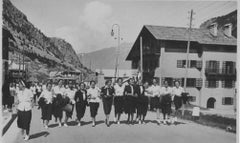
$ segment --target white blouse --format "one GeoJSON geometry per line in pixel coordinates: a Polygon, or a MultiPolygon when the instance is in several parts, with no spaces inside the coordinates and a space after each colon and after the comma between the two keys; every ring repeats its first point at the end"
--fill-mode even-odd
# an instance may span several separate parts
{"type": "Polygon", "coordinates": [[[54,95],[52,91],[44,90],[43,91],[40,96],[39,99],[42,97],[46,99],[47,103],[48,104],[52,103],[53,97],[54,95]]]}
{"type": "Polygon", "coordinates": [[[55,86],[53,89],[53,90],[56,96],[58,94],[64,95],[66,90],[64,87],[59,88],[61,87],[58,86],[55,86]]]}
{"type": "Polygon", "coordinates": [[[123,96],[124,92],[124,91],[125,86],[124,85],[120,86],[117,84],[114,86],[115,94],[115,96],[123,96]]]}
{"type": "Polygon", "coordinates": [[[100,98],[100,91],[101,91],[98,87],[92,88],[90,87],[87,91],[87,95],[91,97],[90,98],[89,102],[100,102],[101,101],[100,98]]]}
{"type": "Polygon", "coordinates": [[[69,97],[70,100],[72,104],[75,104],[75,99],[74,101],[75,93],[77,91],[68,89],[64,92],[66,92],[66,96],[69,97]]]}
{"type": "Polygon", "coordinates": [[[160,86],[156,85],[157,86],[153,85],[150,87],[150,89],[152,93],[151,97],[152,95],[152,97],[159,96],[160,96],[160,86]]]}
{"type": "Polygon", "coordinates": [[[31,91],[31,90],[25,88],[24,90],[19,90],[17,93],[17,95],[19,103],[17,109],[21,111],[28,111],[32,109],[32,105],[31,107],[32,102],[31,101],[33,97],[33,95],[31,91]]]}
{"type": "Polygon", "coordinates": [[[172,94],[177,96],[181,96],[181,95],[184,91],[185,90],[181,87],[176,88],[178,87],[173,87],[172,92],[172,94]]]}
{"type": "Polygon", "coordinates": [[[165,88],[167,87],[161,87],[161,91],[160,89],[161,95],[171,94],[170,95],[172,94],[172,88],[170,87],[165,88]]]}

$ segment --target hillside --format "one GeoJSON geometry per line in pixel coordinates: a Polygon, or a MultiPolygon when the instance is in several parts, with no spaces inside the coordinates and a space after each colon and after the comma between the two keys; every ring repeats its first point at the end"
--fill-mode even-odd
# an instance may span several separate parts
{"type": "MultiPolygon", "coordinates": [[[[78,54],[84,66],[90,68],[90,65],[92,70],[97,69],[114,69],[116,61],[116,48],[112,47],[110,48],[106,48],[96,51],[88,53],[82,54],[78,54]]],[[[119,69],[131,69],[131,62],[129,61],[125,61],[126,58],[131,48],[132,44],[128,43],[124,43],[120,45],[119,64],[119,69]]]]}
{"type": "Polygon", "coordinates": [[[70,44],[64,40],[59,38],[53,37],[54,38],[50,38],[50,41],[57,47],[60,52],[61,50],[61,53],[63,57],[63,59],[69,63],[70,64],[75,66],[75,68],[82,68],[82,64],[79,59],[79,58],[76,53],[74,49],[72,48],[71,44],[70,44]]]}
{"type": "Polygon", "coordinates": [[[81,63],[79,59],[71,45],[65,41],[58,38],[52,38],[48,37],[37,28],[30,22],[28,20],[26,15],[19,10],[8,0],[3,0],[3,11],[2,15],[3,19],[3,28],[7,29],[12,35],[14,39],[10,44],[10,48],[9,59],[13,60],[18,63],[17,55],[20,54],[20,55],[24,54],[27,60],[31,62],[29,69],[32,75],[37,74],[35,73],[47,75],[52,70],[63,70],[68,67],[72,69],[72,70],[76,68],[79,69],[83,68],[81,63]],[[32,66],[37,64],[39,66],[32,66]]]}
{"type": "Polygon", "coordinates": [[[237,10],[236,10],[232,12],[223,16],[219,16],[219,17],[212,18],[204,22],[200,25],[200,28],[206,28],[211,24],[215,22],[218,23],[218,29],[221,30],[222,30],[224,25],[230,23],[232,23],[232,35],[235,37],[237,37],[237,10]]]}

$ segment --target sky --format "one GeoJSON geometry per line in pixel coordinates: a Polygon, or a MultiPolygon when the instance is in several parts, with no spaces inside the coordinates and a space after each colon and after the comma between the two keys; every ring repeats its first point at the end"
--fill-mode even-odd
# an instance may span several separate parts
{"type": "MultiPolygon", "coordinates": [[[[193,28],[197,28],[205,21],[213,17],[224,15],[237,9],[237,3],[233,1],[164,1],[156,0],[152,1],[148,0],[145,1],[131,0],[58,0],[10,0],[14,5],[27,16],[28,20],[44,33],[47,37],[58,37],[64,39],[71,44],[77,53],[86,53],[118,45],[116,38],[111,36],[112,25],[116,24],[120,25],[120,34],[122,39],[121,42],[132,43],[135,41],[143,25],[159,25],[164,26],[187,27],[189,22],[189,12],[192,8],[194,12],[193,28]]],[[[112,27],[116,36],[118,34],[118,30],[116,26],[112,27]]]]}

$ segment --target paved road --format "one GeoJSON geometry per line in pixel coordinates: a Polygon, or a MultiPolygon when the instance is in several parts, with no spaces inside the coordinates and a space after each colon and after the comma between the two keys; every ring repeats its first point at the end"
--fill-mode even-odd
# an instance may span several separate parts
{"type": "MultiPolygon", "coordinates": [[[[172,125],[170,126],[164,125],[156,126],[158,125],[154,122],[149,121],[155,118],[155,113],[149,112],[146,118],[149,122],[144,125],[128,125],[124,124],[118,125],[112,124],[111,127],[107,127],[103,122],[104,118],[102,106],[99,107],[99,113],[97,117],[98,123],[94,129],[91,125],[89,111],[88,107],[84,118],[85,124],[79,128],[72,120],[69,127],[63,127],[59,128],[53,120],[50,122],[51,128],[47,129],[44,129],[41,123],[40,116],[40,110],[33,109],[33,116],[31,130],[31,139],[27,142],[32,143],[94,143],[129,143],[154,143],[158,142],[169,143],[236,143],[236,134],[226,132],[222,130],[200,125],[189,121],[181,120],[179,125],[172,125]]],[[[22,143],[24,142],[20,133],[16,126],[16,122],[14,122],[8,134],[4,138],[5,142],[10,143],[22,143]]],[[[113,119],[113,111],[110,118],[113,119]]],[[[123,117],[124,121],[126,118],[126,114],[123,117]]],[[[75,113],[73,116],[75,121],[75,113]]]]}

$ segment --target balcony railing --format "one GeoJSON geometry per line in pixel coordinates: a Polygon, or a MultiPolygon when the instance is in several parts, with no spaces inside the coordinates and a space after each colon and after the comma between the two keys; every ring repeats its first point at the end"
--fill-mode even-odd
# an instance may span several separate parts
{"type": "Polygon", "coordinates": [[[221,69],[209,68],[205,68],[205,74],[210,75],[226,75],[227,76],[236,75],[236,69],[230,69],[232,70],[226,69],[221,69]]]}

